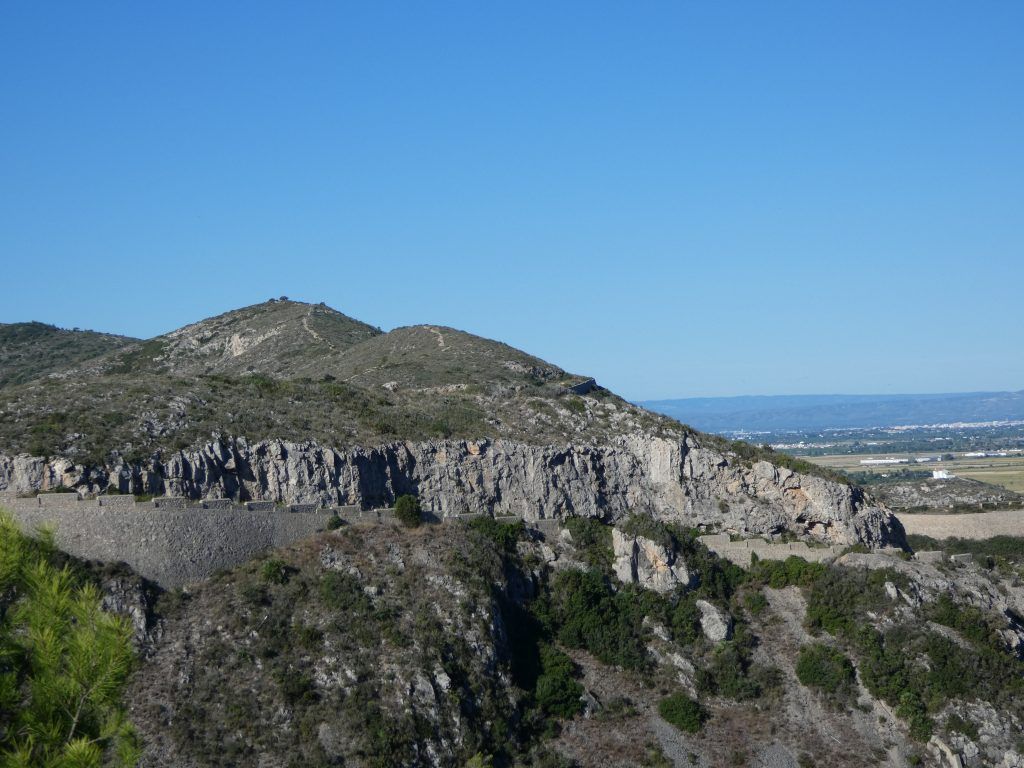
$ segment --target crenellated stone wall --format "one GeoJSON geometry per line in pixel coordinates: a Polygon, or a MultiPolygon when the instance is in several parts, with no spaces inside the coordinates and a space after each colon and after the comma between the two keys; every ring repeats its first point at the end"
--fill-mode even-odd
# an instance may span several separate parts
{"type": "MultiPolygon", "coordinates": [[[[219,570],[237,566],[269,550],[294,543],[325,529],[330,518],[336,515],[347,525],[396,523],[393,508],[362,510],[355,506],[316,507],[308,504],[277,505],[271,502],[234,503],[223,498],[191,502],[176,496],[140,502],[130,495],[80,499],[77,494],[43,494],[28,498],[0,493],[0,503],[27,532],[46,526],[53,528],[59,548],[83,559],[126,563],[137,572],[168,589],[205,579],[219,570]]],[[[757,538],[733,541],[728,534],[713,534],[699,538],[711,551],[744,567],[749,567],[752,553],[763,559],[781,560],[794,555],[809,561],[823,561],[841,554],[843,546],[808,546],[805,542],[776,543],[757,538]]],[[[561,521],[541,520],[529,523],[547,536],[557,535],[561,521]]],[[[425,518],[430,522],[461,521],[486,516],[479,512],[439,518],[426,511],[425,518]]],[[[521,519],[515,516],[499,516],[495,519],[507,522],[521,519]]]]}
{"type": "Polygon", "coordinates": [[[846,547],[831,545],[810,546],[804,542],[772,542],[758,538],[752,538],[733,541],[728,534],[714,534],[699,537],[700,541],[714,553],[742,567],[750,567],[754,553],[761,560],[784,560],[791,556],[796,556],[809,562],[822,562],[836,557],[844,551],[846,547]]]}
{"type": "MultiPolygon", "coordinates": [[[[274,548],[285,546],[326,529],[329,521],[336,514],[344,525],[397,523],[393,508],[363,510],[355,506],[317,507],[311,504],[277,505],[271,502],[234,503],[221,498],[191,502],[179,497],[167,497],[141,502],[129,495],[80,499],[77,494],[62,493],[23,497],[0,493],[0,504],[27,533],[46,526],[53,529],[58,548],[82,559],[125,563],[141,575],[169,589],[208,578],[219,570],[242,564],[274,548]]],[[[483,516],[477,513],[452,518],[462,520],[483,516]]],[[[427,512],[427,521],[440,521],[427,512]]],[[[498,517],[506,522],[518,518],[498,517]]]]}

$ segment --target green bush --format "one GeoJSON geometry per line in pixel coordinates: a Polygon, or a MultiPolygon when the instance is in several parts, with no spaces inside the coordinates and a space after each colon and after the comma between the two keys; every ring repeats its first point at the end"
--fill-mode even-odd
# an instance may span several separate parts
{"type": "Polygon", "coordinates": [[[569,411],[576,414],[586,414],[586,405],[582,398],[575,396],[571,396],[564,402],[569,411]]]}
{"type": "Polygon", "coordinates": [[[263,580],[269,583],[278,584],[286,584],[289,580],[291,576],[296,570],[283,560],[276,558],[272,558],[265,561],[262,565],[260,571],[263,580]]]}
{"type": "Polygon", "coordinates": [[[696,597],[692,592],[681,596],[670,611],[668,623],[673,640],[682,645],[689,645],[697,641],[701,636],[700,622],[701,614],[696,605],[696,597]]]}
{"type": "Polygon", "coordinates": [[[327,529],[332,531],[340,528],[344,525],[344,521],[339,515],[335,513],[330,516],[326,525],[327,529]]]}
{"type": "Polygon", "coordinates": [[[642,595],[632,588],[626,588],[616,594],[601,571],[592,569],[587,571],[563,571],[556,576],[551,588],[551,617],[559,641],[569,647],[588,650],[605,663],[636,670],[645,668],[648,664],[642,625],[643,616],[642,595]]]}
{"type": "Polygon", "coordinates": [[[858,654],[862,680],[871,692],[904,712],[915,733],[931,735],[930,716],[941,710],[950,699],[984,699],[1020,715],[1024,693],[1024,664],[1001,649],[984,643],[972,643],[967,648],[946,637],[913,625],[900,625],[883,633],[865,629],[858,639],[858,654]],[[922,669],[921,660],[928,660],[922,669]]]}
{"type": "Polygon", "coordinates": [[[881,569],[867,572],[840,568],[825,568],[812,584],[807,595],[806,625],[813,630],[824,630],[835,636],[854,637],[859,626],[863,625],[866,612],[881,610],[891,602],[884,589],[885,581],[893,581],[898,586],[907,584],[907,578],[891,569],[881,569]]]}
{"type": "Polygon", "coordinates": [[[746,625],[738,622],[735,627],[733,639],[719,644],[706,656],[703,664],[698,668],[696,682],[699,691],[736,700],[748,700],[760,696],[762,692],[762,682],[767,680],[764,670],[754,667],[752,663],[753,650],[756,640],[746,625]]]}
{"type": "Polygon", "coordinates": [[[792,554],[783,561],[771,560],[759,560],[752,564],[750,575],[752,580],[766,584],[772,588],[779,589],[789,586],[798,586],[802,587],[811,586],[826,573],[827,569],[823,564],[810,562],[792,554]]]}
{"type": "Polygon", "coordinates": [[[372,609],[372,604],[369,598],[365,593],[358,578],[350,574],[336,571],[329,571],[320,579],[319,590],[321,599],[326,606],[340,612],[360,614],[368,614],[372,609]]]}
{"type": "Polygon", "coordinates": [[[939,624],[952,628],[976,645],[988,645],[997,648],[1002,648],[1002,641],[998,634],[998,628],[990,617],[976,607],[956,604],[948,594],[942,594],[935,602],[927,606],[925,614],[929,619],[939,624]]]}
{"type": "Polygon", "coordinates": [[[25,538],[10,519],[0,514],[0,765],[91,768],[136,765],[139,753],[136,737],[121,704],[121,693],[133,663],[130,626],[126,619],[103,612],[99,588],[76,577],[71,569],[54,566],[55,552],[51,540],[25,538]]]}
{"type": "Polygon", "coordinates": [[[489,516],[485,516],[470,520],[468,524],[470,529],[480,535],[494,546],[499,554],[506,555],[514,553],[517,544],[522,538],[525,532],[525,524],[521,520],[508,523],[502,523],[489,516]]]}
{"type": "Polygon", "coordinates": [[[569,532],[580,559],[589,565],[610,571],[613,560],[612,531],[611,527],[594,518],[574,517],[565,520],[565,527],[569,532]]]}
{"type": "Polygon", "coordinates": [[[957,732],[969,738],[974,741],[978,741],[979,733],[977,725],[969,721],[954,713],[947,717],[945,725],[947,732],[957,732]]]}
{"type": "Polygon", "coordinates": [[[535,696],[537,705],[546,715],[562,718],[570,718],[579,712],[582,706],[581,696],[584,688],[575,680],[575,666],[568,656],[552,646],[544,645],[540,650],[541,673],[536,682],[535,696]]]}
{"type": "Polygon", "coordinates": [[[635,513],[619,524],[620,531],[630,536],[636,536],[648,539],[657,543],[670,551],[677,550],[678,544],[674,530],[667,524],[645,514],[635,513]]]}
{"type": "Polygon", "coordinates": [[[751,616],[755,616],[760,615],[768,606],[768,600],[762,591],[758,590],[745,593],[743,600],[744,606],[751,616]]]}
{"type": "Polygon", "coordinates": [[[658,710],[661,717],[681,731],[692,734],[699,732],[708,718],[708,713],[698,702],[682,694],[674,694],[659,701],[658,710]]]}
{"type": "Polygon", "coordinates": [[[406,527],[417,527],[422,523],[421,510],[418,499],[414,495],[408,494],[404,494],[397,498],[395,504],[395,513],[398,520],[406,527]]]}
{"type": "Polygon", "coordinates": [[[851,661],[840,651],[824,644],[817,643],[801,648],[796,666],[796,676],[803,685],[829,694],[840,695],[849,693],[855,681],[855,671],[851,661]]]}

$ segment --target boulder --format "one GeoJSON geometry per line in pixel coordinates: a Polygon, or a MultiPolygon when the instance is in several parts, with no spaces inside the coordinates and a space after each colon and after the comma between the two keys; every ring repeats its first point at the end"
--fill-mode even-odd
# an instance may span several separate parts
{"type": "Polygon", "coordinates": [[[712,642],[721,642],[731,638],[733,629],[732,616],[706,600],[696,600],[696,606],[700,612],[700,624],[702,632],[707,639],[712,642]]]}
{"type": "Polygon", "coordinates": [[[671,591],[681,585],[687,587],[692,586],[695,580],[694,576],[677,554],[659,543],[643,537],[626,534],[614,527],[612,533],[614,557],[614,571],[619,580],[627,584],[637,584],[644,588],[663,593],[671,591]]]}

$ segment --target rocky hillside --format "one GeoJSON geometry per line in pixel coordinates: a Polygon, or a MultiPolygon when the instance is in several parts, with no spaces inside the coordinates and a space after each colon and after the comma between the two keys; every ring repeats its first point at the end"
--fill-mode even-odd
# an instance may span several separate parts
{"type": "MultiPolygon", "coordinates": [[[[954,755],[967,766],[1020,766],[1021,706],[1021,593],[998,570],[925,564],[884,555],[848,555],[837,565],[762,562],[748,574],[717,559],[680,529],[633,517],[614,528],[580,518],[550,536],[489,520],[414,529],[349,527],[320,536],[188,590],[162,595],[148,620],[117,582],[115,604],[134,610],[142,658],[127,694],[128,711],[144,746],[143,766],[547,766],[869,766],[950,765],[954,755]]],[[[1019,559],[1000,566],[1020,569],[1019,559]]]]}
{"type": "Polygon", "coordinates": [[[1024,495],[1000,486],[969,478],[955,477],[942,479],[932,477],[930,472],[918,472],[905,470],[882,477],[875,473],[857,473],[857,479],[865,483],[873,496],[895,511],[902,512],[969,513],[983,510],[1024,508],[1024,495]]]}
{"type": "Polygon", "coordinates": [[[331,446],[373,445],[399,439],[506,437],[529,443],[592,442],[636,431],[661,431],[682,436],[686,431],[677,423],[632,406],[600,388],[586,402],[565,388],[583,379],[506,345],[447,328],[424,326],[396,329],[387,335],[321,305],[276,300],[197,323],[149,341],[133,343],[110,354],[59,368],[54,360],[43,374],[21,385],[0,388],[0,450],[8,454],[60,455],[85,463],[104,464],[114,456],[141,457],[203,444],[214,434],[261,439],[315,440],[331,446]]]}
{"type": "Polygon", "coordinates": [[[115,335],[75,329],[69,330],[38,322],[0,324],[0,388],[16,385],[52,374],[59,374],[73,367],[115,351],[132,347],[138,343],[135,339],[115,335]]]}
{"type": "Polygon", "coordinates": [[[0,390],[0,489],[27,492],[65,487],[84,493],[122,492],[331,504],[383,505],[410,491],[438,516],[470,511],[513,514],[530,519],[583,515],[617,519],[633,511],[739,533],[797,533],[836,543],[902,544],[900,525],[857,490],[809,465],[743,444],[729,444],[632,405],[587,380],[503,344],[444,327],[415,326],[384,333],[323,306],[276,300],[222,315],[145,342],[136,342],[0,390]]]}

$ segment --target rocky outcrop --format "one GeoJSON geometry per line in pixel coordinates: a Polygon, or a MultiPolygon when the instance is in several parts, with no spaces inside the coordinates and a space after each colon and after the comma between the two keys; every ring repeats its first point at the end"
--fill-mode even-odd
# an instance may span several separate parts
{"type": "Polygon", "coordinates": [[[1019,618],[1024,615],[1024,587],[1011,580],[993,580],[989,572],[974,565],[973,558],[956,567],[938,567],[934,564],[917,559],[908,560],[881,553],[848,553],[835,561],[837,565],[850,568],[871,570],[884,569],[895,571],[907,579],[907,585],[900,587],[888,580],[884,585],[887,595],[894,601],[900,601],[911,609],[933,602],[946,595],[959,604],[968,605],[989,613],[1001,616],[1005,623],[998,633],[1008,651],[1020,658],[1024,658],[1024,626],[1019,618]]]}
{"type": "Polygon", "coordinates": [[[614,558],[613,570],[621,582],[628,584],[637,584],[643,588],[662,593],[673,591],[677,586],[689,587],[693,584],[695,575],[690,572],[684,562],[672,551],[659,543],[640,536],[635,536],[624,533],[617,528],[612,528],[612,538],[614,558]]]}
{"type": "Polygon", "coordinates": [[[943,510],[972,512],[987,509],[1024,507],[1024,495],[999,486],[968,478],[955,477],[944,479],[927,478],[885,482],[872,485],[870,491],[888,506],[897,511],[943,510]]]}
{"type": "Polygon", "coordinates": [[[295,443],[273,440],[251,443],[242,438],[215,440],[196,450],[188,450],[133,463],[125,461],[106,467],[86,467],[62,458],[0,457],[0,491],[31,492],[63,486],[96,493],[112,485],[122,493],[262,500],[296,503],[388,505],[400,494],[417,493],[424,507],[439,517],[471,512],[522,516],[526,520],[582,516],[615,520],[640,511],[664,520],[746,534],[770,534],[789,531],[829,543],[846,544],[860,542],[872,547],[904,544],[902,526],[885,508],[871,505],[858,489],[763,462],[745,465],[733,456],[705,447],[693,436],[680,440],[637,434],[617,438],[604,445],[539,446],[508,440],[444,440],[339,450],[309,442],[295,443]]]}
{"type": "Polygon", "coordinates": [[[706,638],[712,642],[720,642],[732,638],[733,626],[732,617],[727,613],[708,601],[700,599],[695,604],[700,613],[699,621],[702,632],[706,638]]]}

